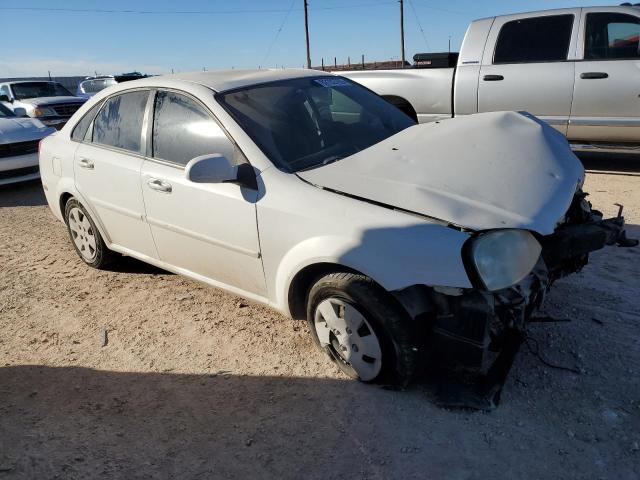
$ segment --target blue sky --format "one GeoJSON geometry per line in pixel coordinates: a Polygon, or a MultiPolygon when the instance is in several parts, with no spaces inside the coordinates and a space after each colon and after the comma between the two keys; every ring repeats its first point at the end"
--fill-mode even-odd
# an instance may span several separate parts
{"type": "MultiPolygon", "coordinates": [[[[158,74],[203,69],[272,67],[276,66],[301,67],[305,62],[303,0],[112,0],[105,2],[82,0],[0,0],[0,15],[3,19],[0,37],[3,47],[0,56],[0,76],[45,75],[49,69],[54,76],[100,73],[118,73],[134,70],[158,74]],[[16,10],[11,8],[101,9],[118,10],[202,12],[196,14],[128,13],[16,10]]],[[[339,62],[346,62],[348,55],[354,62],[364,53],[367,60],[399,59],[399,8],[396,0],[309,0],[309,8],[312,64],[319,65],[322,56],[328,64],[337,56],[339,62]]],[[[561,7],[596,5],[608,2],[560,0],[487,0],[483,1],[445,0],[405,0],[405,39],[407,58],[420,51],[446,51],[450,35],[452,49],[458,49],[469,21],[476,18],[514,12],[561,7]]]]}

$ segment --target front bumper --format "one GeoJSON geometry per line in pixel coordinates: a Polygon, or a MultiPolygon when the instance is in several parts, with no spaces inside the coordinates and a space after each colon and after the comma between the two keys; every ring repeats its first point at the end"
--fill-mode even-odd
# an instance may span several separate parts
{"type": "Polygon", "coordinates": [[[524,339],[528,323],[537,319],[532,316],[541,307],[546,293],[556,280],[582,269],[588,262],[589,254],[608,245],[635,246],[639,242],[626,238],[621,209],[617,217],[605,219],[584,200],[585,195],[580,192],[576,197],[563,224],[551,235],[537,237],[543,249],[539,260],[531,273],[517,284],[499,291],[491,292],[475,289],[457,289],[420,286],[416,285],[394,293],[414,319],[426,338],[426,350],[431,360],[450,366],[458,366],[466,370],[487,371],[495,359],[495,354],[501,351],[512,332],[524,339]]]}
{"type": "Polygon", "coordinates": [[[33,180],[40,178],[38,156],[37,152],[32,154],[21,155],[10,157],[0,158],[0,185],[4,185],[26,181],[33,180]]]}

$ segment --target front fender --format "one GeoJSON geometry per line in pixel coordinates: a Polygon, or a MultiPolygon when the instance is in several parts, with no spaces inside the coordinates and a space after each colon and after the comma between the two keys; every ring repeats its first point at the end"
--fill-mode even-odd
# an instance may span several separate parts
{"type": "Polygon", "coordinates": [[[468,234],[437,224],[419,223],[412,226],[373,228],[364,230],[358,238],[345,237],[333,235],[312,237],[298,243],[284,255],[277,270],[275,282],[276,302],[281,310],[288,312],[288,295],[292,280],[300,271],[313,264],[328,263],[350,268],[370,277],[388,291],[397,290],[418,284],[470,288],[471,284],[463,265],[461,251],[468,234]]]}

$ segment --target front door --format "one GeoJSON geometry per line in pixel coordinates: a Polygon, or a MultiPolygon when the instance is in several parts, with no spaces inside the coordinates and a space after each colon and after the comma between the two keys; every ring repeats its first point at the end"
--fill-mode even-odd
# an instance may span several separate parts
{"type": "Polygon", "coordinates": [[[148,257],[157,258],[155,249],[149,226],[144,220],[145,211],[140,183],[140,174],[144,158],[142,154],[143,150],[142,126],[149,94],[149,90],[137,90],[110,97],[103,105],[86,135],[76,151],[74,170],[76,186],[98,218],[99,222],[103,225],[110,242],[148,257]]]}
{"type": "Polygon", "coordinates": [[[525,111],[537,116],[566,135],[570,112],[573,87],[575,62],[568,60],[573,28],[577,15],[570,10],[556,15],[546,15],[521,18],[499,17],[493,24],[487,43],[480,72],[478,91],[478,112],[499,111],[525,111]]]}
{"type": "Polygon", "coordinates": [[[259,192],[229,183],[215,184],[193,183],[185,178],[185,165],[193,158],[207,154],[221,154],[231,160],[241,161],[242,156],[206,108],[197,100],[181,92],[160,90],[156,93],[152,133],[152,158],[145,160],[141,178],[147,218],[161,259],[171,265],[203,277],[212,283],[229,289],[265,296],[266,289],[259,244],[255,204],[259,192]]]}
{"type": "Polygon", "coordinates": [[[574,142],[625,142],[640,143],[640,17],[620,12],[591,12],[587,10],[584,15],[584,34],[580,44],[584,50],[584,61],[576,63],[574,96],[568,136],[574,142]]]}

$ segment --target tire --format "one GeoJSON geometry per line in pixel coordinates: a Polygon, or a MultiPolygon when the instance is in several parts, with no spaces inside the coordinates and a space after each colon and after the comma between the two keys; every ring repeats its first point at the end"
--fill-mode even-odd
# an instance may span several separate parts
{"type": "Polygon", "coordinates": [[[371,279],[363,275],[348,273],[333,273],[320,278],[310,290],[307,302],[307,317],[314,340],[329,356],[346,375],[367,383],[379,383],[402,387],[408,385],[418,370],[419,349],[410,318],[388,293],[371,279]]]}
{"type": "Polygon", "coordinates": [[[101,269],[114,261],[116,257],[115,253],[111,251],[107,248],[99,231],[96,227],[94,222],[86,210],[75,198],[70,198],[65,205],[65,221],[71,242],[79,257],[88,265],[97,269],[101,269]]]}
{"type": "Polygon", "coordinates": [[[409,102],[399,97],[389,96],[387,97],[383,97],[386,101],[394,106],[400,110],[416,122],[418,122],[418,118],[415,110],[409,102]]]}

